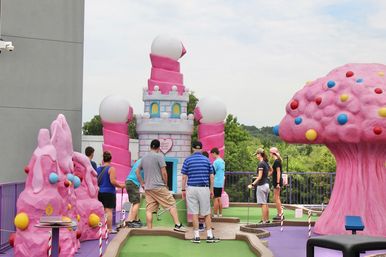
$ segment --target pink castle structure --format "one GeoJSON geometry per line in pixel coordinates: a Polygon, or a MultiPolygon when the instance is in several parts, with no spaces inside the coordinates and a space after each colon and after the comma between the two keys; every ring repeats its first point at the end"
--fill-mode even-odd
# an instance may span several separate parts
{"type": "Polygon", "coordinates": [[[159,139],[161,143],[161,150],[165,157],[169,179],[168,184],[170,190],[176,193],[180,192],[182,177],[180,172],[182,167],[183,162],[191,153],[191,136],[193,132],[193,114],[187,115],[187,106],[189,99],[189,94],[188,90],[183,83],[183,75],[180,71],[180,64],[178,61],[186,52],[185,48],[179,40],[168,36],[159,36],[153,40],[150,57],[152,65],[150,77],[148,81],[148,87],[143,90],[143,98],[145,105],[145,113],[142,115],[137,115],[137,131],[139,138],[139,156],[141,157],[150,151],[150,142],[154,139],[159,139]]]}
{"type": "Polygon", "coordinates": [[[325,76],[310,83],[294,95],[286,107],[287,114],[280,123],[279,130],[280,137],[287,142],[298,143],[325,144],[335,156],[337,165],[335,184],[328,206],[315,225],[315,232],[321,234],[341,234],[346,233],[344,224],[346,215],[357,215],[362,217],[365,227],[363,234],[377,236],[386,236],[386,221],[385,217],[386,209],[386,101],[385,93],[386,87],[386,66],[379,64],[348,64],[335,69],[325,76]]]}

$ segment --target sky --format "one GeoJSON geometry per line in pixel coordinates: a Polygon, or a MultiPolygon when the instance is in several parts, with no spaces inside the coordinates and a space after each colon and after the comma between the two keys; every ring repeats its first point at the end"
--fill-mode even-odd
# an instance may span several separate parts
{"type": "Polygon", "coordinates": [[[333,69],[348,63],[386,63],[386,1],[378,0],[349,1],[341,0],[273,0],[269,1],[257,0],[198,0],[194,1],[184,0],[92,0],[86,1],[85,18],[83,110],[83,121],[88,121],[99,112],[99,103],[108,95],[116,94],[125,97],[131,104],[136,114],[143,114],[142,89],[147,86],[151,65],[149,55],[152,41],[158,34],[167,34],[181,40],[188,52],[180,60],[185,85],[199,98],[214,95],[223,100],[227,107],[228,113],[237,117],[240,123],[260,127],[277,125],[285,114],[285,107],[295,93],[304,87],[306,82],[324,76],[333,69]]]}

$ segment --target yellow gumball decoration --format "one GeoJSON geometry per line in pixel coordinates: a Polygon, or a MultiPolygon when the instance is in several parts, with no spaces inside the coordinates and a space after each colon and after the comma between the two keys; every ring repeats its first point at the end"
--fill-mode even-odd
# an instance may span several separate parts
{"type": "Polygon", "coordinates": [[[67,209],[70,210],[72,209],[72,205],[70,204],[68,204],[67,209]]]}
{"type": "Polygon", "coordinates": [[[340,96],[340,100],[343,102],[345,102],[349,99],[349,95],[345,94],[343,94],[340,96]]]}
{"type": "Polygon", "coordinates": [[[318,136],[316,131],[314,129],[310,129],[306,131],[305,136],[308,139],[306,140],[313,141],[318,137],[316,136],[318,136]]]}
{"type": "Polygon", "coordinates": [[[17,228],[21,230],[25,230],[28,227],[29,223],[29,218],[27,214],[23,212],[17,214],[14,220],[14,223],[17,228]]]}
{"type": "Polygon", "coordinates": [[[47,216],[51,216],[52,215],[54,210],[51,204],[48,204],[45,210],[45,212],[47,216]]]}
{"type": "Polygon", "coordinates": [[[81,217],[79,216],[81,215],[77,214],[77,221],[80,222],[81,217]]]}
{"type": "Polygon", "coordinates": [[[378,75],[381,77],[385,76],[384,75],[384,72],[380,71],[379,73],[378,71],[378,75]]]}
{"type": "Polygon", "coordinates": [[[383,107],[379,109],[378,112],[379,116],[383,117],[384,119],[386,116],[386,107],[383,107]]]}
{"type": "Polygon", "coordinates": [[[100,221],[100,220],[99,216],[94,213],[93,213],[89,215],[88,223],[90,227],[97,227],[100,221]]]}

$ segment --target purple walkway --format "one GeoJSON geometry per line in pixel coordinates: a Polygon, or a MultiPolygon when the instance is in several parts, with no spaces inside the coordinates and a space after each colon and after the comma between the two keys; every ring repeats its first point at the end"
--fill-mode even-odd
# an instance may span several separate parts
{"type": "MultiPolygon", "coordinates": [[[[99,242],[98,240],[94,240],[92,241],[86,241],[81,243],[81,247],[75,256],[76,257],[99,257],[99,242]]],[[[5,254],[0,254],[1,257],[14,257],[13,249],[9,249],[5,254]]],[[[110,235],[109,240],[112,240],[114,236],[110,235]]],[[[105,241],[103,244],[104,250],[105,248],[105,241]]]]}
{"type": "MultiPolygon", "coordinates": [[[[280,227],[272,227],[267,229],[272,235],[267,239],[269,243],[269,247],[273,253],[275,257],[306,257],[306,244],[308,237],[308,227],[285,227],[283,232],[280,231],[280,227]]],[[[315,257],[341,257],[342,255],[340,251],[331,250],[317,247],[315,250],[315,257]]],[[[368,251],[364,254],[359,255],[362,256],[366,256],[377,253],[385,253],[386,251],[368,251]]]]}

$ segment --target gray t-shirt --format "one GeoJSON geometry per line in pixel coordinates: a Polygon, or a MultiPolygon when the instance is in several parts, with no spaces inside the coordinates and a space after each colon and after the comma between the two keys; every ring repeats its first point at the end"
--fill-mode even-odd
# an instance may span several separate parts
{"type": "Polygon", "coordinates": [[[151,152],[147,153],[144,157],[142,157],[140,165],[137,167],[141,170],[142,168],[144,172],[144,175],[145,189],[148,190],[154,189],[166,186],[162,178],[161,169],[162,167],[166,167],[166,164],[164,158],[162,154],[157,153],[151,151],[151,152]]]}

